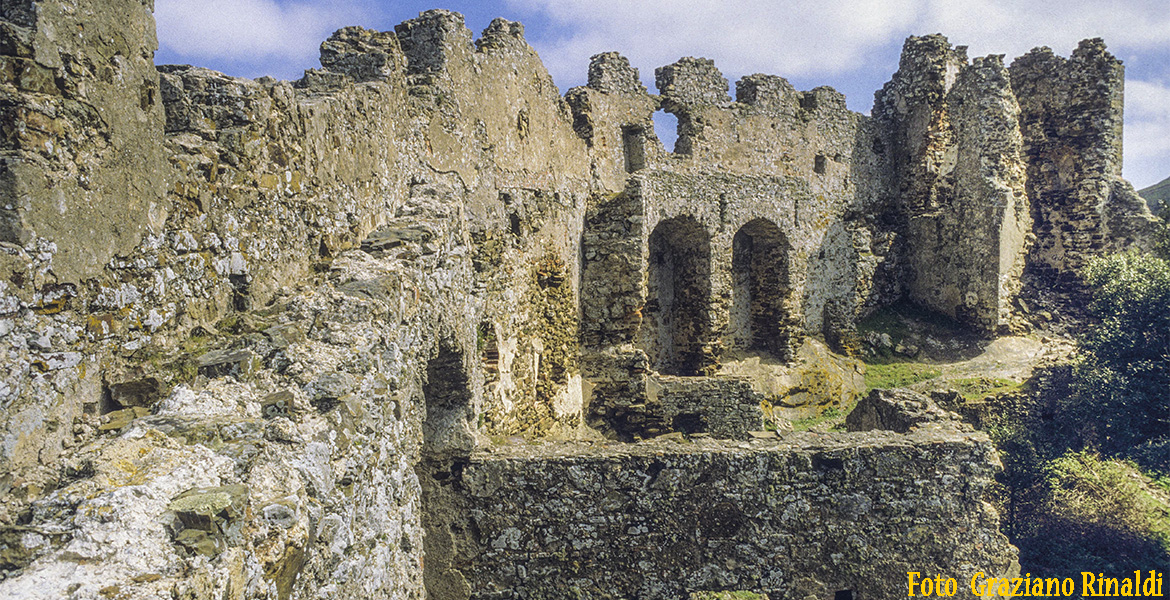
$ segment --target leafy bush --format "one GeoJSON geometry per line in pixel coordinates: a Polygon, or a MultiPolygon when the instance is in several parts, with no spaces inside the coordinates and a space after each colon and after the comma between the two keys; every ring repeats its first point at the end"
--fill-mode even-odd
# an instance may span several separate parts
{"type": "Polygon", "coordinates": [[[1081,340],[1083,355],[1074,370],[1074,392],[1061,407],[1077,430],[1072,432],[1085,445],[1096,446],[1110,454],[1131,455],[1131,450],[1140,449],[1133,457],[1148,467],[1165,472],[1170,470],[1170,302],[1170,262],[1158,257],[1131,252],[1094,259],[1083,273],[1092,293],[1091,311],[1100,320],[1097,326],[1087,328],[1081,340]]]}
{"type": "Polygon", "coordinates": [[[1048,464],[1045,470],[1050,491],[1049,512],[1056,516],[1088,524],[1111,527],[1121,531],[1159,539],[1170,545],[1170,507],[1167,503],[1167,495],[1144,477],[1135,464],[1115,459],[1105,459],[1090,451],[1069,452],[1048,464]]]}
{"type": "Polygon", "coordinates": [[[1017,542],[1021,549],[1021,561],[1035,572],[1099,571],[1116,573],[1142,569],[1165,569],[1170,567],[1170,494],[1143,475],[1135,464],[1115,459],[1104,459],[1090,451],[1068,453],[1046,464],[1043,469],[1039,501],[1029,513],[1027,526],[1017,542]],[[1053,547],[1052,540],[1060,540],[1059,546],[1053,547]]]}
{"type": "Polygon", "coordinates": [[[1165,483],[1170,470],[1170,261],[1163,257],[1130,253],[1092,259],[1082,274],[1090,292],[1090,312],[1095,321],[1081,330],[1079,359],[1072,365],[1049,368],[1034,398],[1018,410],[995,415],[988,430],[1000,450],[1005,468],[1001,481],[1004,492],[1000,500],[1006,533],[1021,550],[1021,563],[1034,574],[1088,571],[1115,573],[1149,568],[1170,569],[1170,485],[1165,483]]]}

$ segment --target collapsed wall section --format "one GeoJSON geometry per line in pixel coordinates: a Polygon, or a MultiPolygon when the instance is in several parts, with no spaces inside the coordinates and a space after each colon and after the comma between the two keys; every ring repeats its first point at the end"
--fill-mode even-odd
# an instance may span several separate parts
{"type": "Polygon", "coordinates": [[[1027,188],[1035,224],[1036,243],[1031,251],[1030,263],[1060,272],[1069,272],[1080,267],[1093,255],[1148,243],[1151,220],[1148,208],[1121,174],[1122,164],[1124,68],[1119,60],[1108,53],[1101,38],[1082,41],[1068,59],[1056,55],[1048,48],[1038,48],[1014,60],[1010,69],[1011,87],[1021,106],[1020,124],[1027,163],[1027,188]]]}
{"type": "Polygon", "coordinates": [[[1023,139],[1019,131],[1019,110],[1001,57],[987,57],[968,62],[964,46],[954,50],[942,35],[908,38],[897,74],[876,96],[874,115],[884,128],[896,175],[893,190],[906,229],[905,250],[909,274],[905,284],[908,297],[922,306],[946,314],[987,335],[993,335],[1010,320],[1012,299],[1018,290],[1031,230],[1031,215],[1025,188],[1023,139]]]}
{"type": "Polygon", "coordinates": [[[1153,221],[1148,209],[1121,175],[1124,70],[1099,39],[1083,41],[1067,60],[1044,48],[1036,49],[1005,67],[999,55],[968,61],[965,47],[952,48],[943,35],[908,38],[897,74],[875,97],[874,118],[881,125],[884,143],[893,150],[890,192],[905,230],[906,294],[920,305],[952,317],[989,336],[1013,329],[1011,301],[1019,290],[1025,266],[1071,277],[1095,254],[1148,245],[1153,221]]]}
{"type": "Polygon", "coordinates": [[[803,434],[746,443],[692,442],[602,446],[555,445],[538,448],[501,448],[473,455],[450,483],[443,508],[454,551],[444,569],[463,591],[440,599],[558,597],[674,599],[705,591],[752,591],[775,599],[832,598],[847,592],[858,598],[905,598],[906,572],[939,573],[965,582],[978,571],[994,576],[1008,573],[1016,553],[998,529],[998,516],[983,500],[999,465],[992,445],[983,434],[928,429],[906,435],[881,432],[842,434],[829,440],[803,434]]]}

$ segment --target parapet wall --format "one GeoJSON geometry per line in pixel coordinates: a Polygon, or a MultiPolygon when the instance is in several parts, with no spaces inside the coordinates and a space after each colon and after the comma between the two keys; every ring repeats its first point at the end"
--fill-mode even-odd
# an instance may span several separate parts
{"type": "Polygon", "coordinates": [[[683,598],[700,591],[751,591],[776,599],[832,598],[845,590],[860,598],[905,598],[906,572],[937,573],[965,582],[978,571],[991,574],[1009,573],[1013,552],[998,528],[998,516],[983,500],[997,464],[993,447],[984,435],[938,429],[905,435],[882,432],[840,434],[829,438],[808,433],[752,442],[666,441],[624,446],[561,445],[499,448],[475,454],[451,472],[432,501],[449,520],[436,529],[453,551],[443,573],[447,598],[683,598]]]}

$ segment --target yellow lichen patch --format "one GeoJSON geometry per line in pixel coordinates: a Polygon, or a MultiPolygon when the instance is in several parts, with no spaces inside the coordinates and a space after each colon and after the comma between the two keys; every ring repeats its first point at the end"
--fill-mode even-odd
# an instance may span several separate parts
{"type": "Polygon", "coordinates": [[[51,315],[60,313],[66,308],[67,299],[63,297],[42,303],[32,308],[35,313],[41,315],[51,315]]]}

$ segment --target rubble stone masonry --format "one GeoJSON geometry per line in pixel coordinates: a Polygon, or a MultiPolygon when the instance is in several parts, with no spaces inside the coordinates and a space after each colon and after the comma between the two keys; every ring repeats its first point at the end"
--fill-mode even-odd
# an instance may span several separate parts
{"type": "Polygon", "coordinates": [[[730,86],[711,60],[686,58],[657,70],[653,95],[621,54],[601,53],[588,66],[588,84],[561,95],[518,24],[497,18],[477,40],[452,11],[431,10],[386,32],[346,27],[321,44],[321,65],[294,82],[239,79],[194,66],[156,66],[151,0],[12,0],[0,5],[0,455],[0,596],[7,598],[678,598],[701,591],[756,591],[778,598],[902,598],[906,569],[953,574],[1007,572],[1015,557],[983,495],[999,462],[987,438],[940,416],[904,432],[761,435],[760,397],[743,378],[719,374],[729,352],[753,352],[783,364],[811,337],[841,346],[860,317],[904,297],[991,337],[1008,325],[1025,266],[1068,274],[1093,253],[1143,242],[1153,220],[1120,176],[1122,68],[1097,39],[1084,42],[1068,60],[1038,49],[1007,66],[998,56],[970,60],[939,35],[908,39],[897,74],[877,96],[872,118],[851,111],[831,87],[799,92],[779,76],[750,75],[730,86]],[[653,133],[657,109],[679,117],[678,143],[670,152],[653,133]]]}

